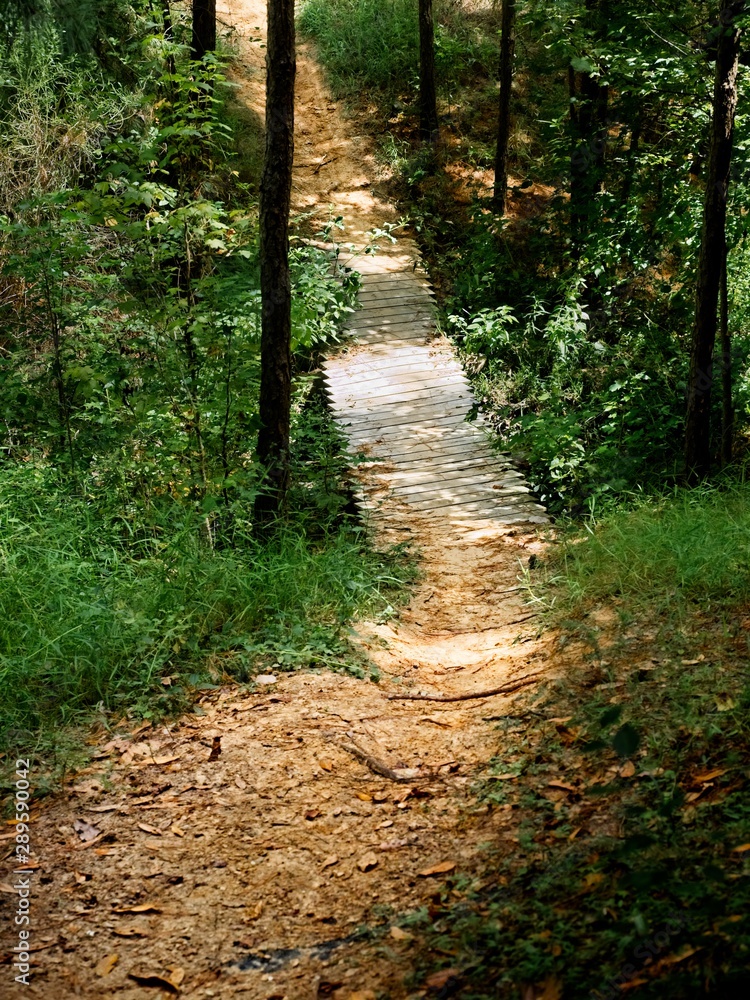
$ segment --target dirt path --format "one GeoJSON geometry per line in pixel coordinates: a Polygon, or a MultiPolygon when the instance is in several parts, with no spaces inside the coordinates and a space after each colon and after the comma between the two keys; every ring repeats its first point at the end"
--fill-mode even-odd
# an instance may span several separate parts
{"type": "MultiPolygon", "coordinates": [[[[509,812],[479,808],[469,791],[477,768],[504,749],[491,719],[514,710],[505,697],[446,702],[388,700],[388,695],[418,690],[459,695],[494,688],[545,665],[545,651],[534,637],[528,611],[516,588],[519,569],[541,547],[532,525],[483,526],[459,535],[434,516],[421,517],[391,501],[390,517],[379,538],[385,544],[408,535],[422,551],[423,577],[408,608],[391,624],[361,623],[358,639],[383,676],[380,685],[335,674],[296,673],[247,695],[230,686],[201,699],[200,713],[172,725],[125,732],[96,749],[94,763],[33,814],[32,841],[37,861],[33,890],[32,995],[53,999],[103,997],[133,1000],[164,996],[307,1000],[330,995],[343,1000],[372,1000],[381,992],[394,999],[425,994],[403,985],[410,968],[408,934],[392,926],[397,915],[428,904],[448,874],[473,878],[481,869],[486,844],[516,837],[509,812]],[[374,944],[355,935],[362,924],[382,929],[374,944]],[[392,775],[377,774],[375,760],[387,765],[392,775]]],[[[299,58],[298,159],[294,198],[297,209],[345,215],[350,239],[395,218],[395,211],[377,195],[375,159],[324,89],[319,71],[303,48],[299,58]]],[[[249,37],[264,23],[264,5],[256,0],[222,0],[219,11],[249,37]]],[[[246,48],[243,99],[262,107],[261,51],[257,45],[246,48]]],[[[20,995],[10,983],[8,954],[0,997],[20,995]]]]}

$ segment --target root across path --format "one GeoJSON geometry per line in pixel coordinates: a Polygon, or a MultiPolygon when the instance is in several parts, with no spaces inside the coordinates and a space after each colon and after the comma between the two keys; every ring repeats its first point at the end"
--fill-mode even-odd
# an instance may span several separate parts
{"type": "MultiPolygon", "coordinates": [[[[422,318],[409,280],[405,310],[399,305],[397,328],[410,352],[415,330],[436,375],[413,391],[430,401],[447,380],[457,406],[436,434],[444,460],[430,465],[436,441],[416,429],[399,454],[397,433],[371,434],[389,396],[396,428],[415,417],[398,411],[398,376],[370,397],[370,413],[336,410],[352,443],[377,459],[361,477],[363,507],[378,545],[409,541],[420,554],[422,574],[407,608],[389,623],[359,622],[355,639],[380,676],[379,683],[326,672],[278,674],[253,694],[231,686],[205,693],[197,713],[170,725],[145,725],[95,746],[92,763],[33,813],[35,943],[29,994],[51,1000],[102,997],[135,1000],[164,996],[305,1000],[332,995],[342,1000],[373,1000],[381,992],[396,1000],[412,995],[403,982],[410,970],[405,933],[395,926],[396,916],[428,904],[446,876],[481,873],[487,842],[499,847],[516,837],[507,817],[477,804],[471,788],[477,773],[498,750],[498,734],[483,716],[513,709],[502,700],[544,676],[548,658],[518,584],[519,571],[541,547],[537,529],[545,517],[509,464],[493,455],[478,429],[464,423],[467,387],[447,344],[434,338],[428,305],[422,318]],[[367,928],[380,927],[388,947],[372,945],[367,928]],[[459,443],[453,454],[447,445],[449,429],[459,443]],[[464,436],[475,451],[464,464],[464,436]]],[[[396,220],[395,208],[379,195],[377,167],[366,139],[330,97],[309,49],[299,48],[294,208],[320,216],[343,215],[347,240],[363,246],[367,232],[396,220]]],[[[220,18],[236,25],[238,39],[256,37],[266,18],[261,0],[219,0],[220,18]]],[[[245,41],[241,98],[262,112],[262,48],[245,41]]],[[[356,345],[328,364],[328,375],[383,349],[383,314],[373,335],[360,328],[356,345]]],[[[379,309],[375,277],[360,317],[370,330],[379,309]]],[[[406,239],[389,255],[391,264],[415,252],[406,239]]],[[[428,284],[412,266],[413,282],[428,284]]]]}

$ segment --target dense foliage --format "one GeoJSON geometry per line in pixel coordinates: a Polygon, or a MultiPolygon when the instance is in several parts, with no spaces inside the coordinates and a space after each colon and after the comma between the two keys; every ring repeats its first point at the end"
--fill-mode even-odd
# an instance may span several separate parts
{"type": "Polygon", "coordinates": [[[356,279],[335,277],[332,256],[297,240],[292,247],[294,349],[300,374],[294,408],[295,468],[289,522],[276,540],[263,545],[255,538],[251,507],[261,479],[254,452],[258,426],[260,304],[255,183],[240,183],[222,53],[190,62],[188,19],[176,20],[169,38],[152,4],[109,0],[71,4],[44,1],[0,7],[8,32],[0,49],[0,538],[0,689],[4,731],[73,718],[85,706],[139,704],[149,714],[190,684],[216,670],[250,677],[253,658],[268,656],[275,662],[341,663],[340,630],[355,608],[389,603],[378,595],[388,573],[377,556],[362,562],[362,544],[348,519],[343,450],[321,407],[312,361],[320,347],[334,339],[356,296],[356,279]]]}
{"type": "MultiPolygon", "coordinates": [[[[436,163],[418,146],[415,129],[414,27],[399,0],[380,4],[375,15],[367,2],[308,0],[301,25],[317,38],[333,82],[345,94],[376,94],[388,134],[382,148],[400,177],[401,190],[443,293],[446,327],[462,346],[482,404],[505,445],[526,463],[539,494],[554,510],[580,512],[636,486],[659,486],[680,477],[690,330],[702,216],[702,167],[706,157],[717,11],[712,4],[690,4],[677,14],[650,4],[529,3],[519,7],[510,170],[514,177],[508,216],[501,220],[489,207],[497,108],[498,7],[437,2],[439,78],[446,140],[436,163]],[[582,143],[575,117],[583,75],[593,79],[606,97],[603,124],[582,143]],[[591,191],[572,209],[577,171],[594,167],[601,155],[604,168],[591,191]],[[571,214],[586,238],[580,248],[571,229],[571,214]],[[379,31],[365,31],[376,17],[379,31]]],[[[740,455],[748,409],[747,380],[745,212],[748,198],[747,123],[742,111],[737,122],[729,212],[730,321],[740,455]]],[[[717,376],[714,394],[718,430],[721,399],[717,376]]],[[[740,95],[746,86],[744,66],[740,76],[740,95]]],[[[717,356],[715,376],[726,362],[717,356]]]]}

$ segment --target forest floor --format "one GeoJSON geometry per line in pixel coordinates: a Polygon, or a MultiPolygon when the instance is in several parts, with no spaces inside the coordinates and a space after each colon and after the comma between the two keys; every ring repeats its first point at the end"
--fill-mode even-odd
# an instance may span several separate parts
{"type": "MultiPolygon", "coordinates": [[[[260,677],[253,691],[230,684],[204,694],[195,713],[168,725],[122,726],[91,741],[92,764],[66,780],[63,791],[40,802],[33,811],[31,837],[36,864],[32,910],[32,994],[51,998],[115,996],[124,1000],[166,996],[312,1000],[326,995],[349,1000],[424,995],[419,986],[407,989],[409,933],[396,926],[396,916],[428,905],[446,876],[465,877],[467,886],[481,869],[487,846],[517,839],[512,812],[476,804],[471,784],[490,759],[507,749],[491,720],[514,712],[507,698],[497,696],[452,702],[390,700],[388,696],[417,691],[462,696],[493,688],[529,672],[554,670],[547,640],[540,639],[518,583],[519,572],[543,546],[532,526],[485,528],[459,540],[436,522],[404,514],[411,544],[420,557],[421,577],[408,606],[389,623],[361,622],[353,638],[380,673],[379,683],[322,671],[260,677]],[[378,761],[393,771],[389,778],[377,771],[378,761]]],[[[308,48],[299,47],[294,209],[314,213],[321,222],[342,214],[347,224],[343,239],[360,242],[367,231],[398,221],[368,141],[330,97],[308,48]]],[[[261,0],[222,0],[219,17],[236,25],[240,45],[239,98],[262,115],[262,48],[250,39],[266,21],[261,0]]],[[[378,545],[404,540],[396,529],[378,545]]]]}

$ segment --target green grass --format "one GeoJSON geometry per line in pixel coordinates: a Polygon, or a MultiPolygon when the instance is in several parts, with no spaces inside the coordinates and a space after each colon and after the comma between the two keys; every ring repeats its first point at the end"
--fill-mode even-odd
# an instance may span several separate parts
{"type": "Polygon", "coordinates": [[[124,710],[139,703],[142,715],[167,710],[185,689],[225,672],[242,679],[250,678],[260,663],[281,670],[300,665],[356,666],[345,641],[347,624],[357,613],[385,611],[405,573],[365,547],[355,529],[333,526],[312,539],[301,524],[289,523],[272,542],[261,545],[250,537],[235,537],[233,548],[211,549],[201,537],[201,527],[177,502],[163,509],[159,523],[133,525],[131,514],[77,497],[55,480],[53,474],[28,467],[0,474],[0,744],[13,743],[15,730],[39,730],[74,723],[95,706],[124,710]],[[169,688],[161,684],[162,677],[171,677],[169,688]]]}
{"type": "Polygon", "coordinates": [[[750,602],[750,484],[744,483],[677,491],[660,497],[644,496],[630,509],[619,508],[601,518],[582,535],[579,530],[564,542],[560,553],[552,558],[552,576],[560,586],[559,596],[566,610],[573,612],[588,604],[616,596],[635,611],[644,600],[652,608],[681,608],[698,601],[706,610],[714,604],[726,606],[750,602]]]}
{"type": "Polygon", "coordinates": [[[409,956],[410,985],[418,989],[439,968],[457,968],[456,993],[466,1000],[520,1000],[527,996],[677,1000],[744,995],[750,982],[750,851],[750,692],[748,619],[750,486],[684,490],[608,513],[588,531],[569,539],[553,562],[547,582],[533,588],[560,633],[560,643],[550,647],[557,677],[509,707],[496,732],[496,757],[475,790],[480,804],[494,812],[505,838],[486,845],[486,855],[473,871],[453,877],[431,900],[430,908],[402,916],[416,937],[409,956]],[[591,608],[611,614],[587,616],[591,608]]]}
{"type": "MultiPolygon", "coordinates": [[[[302,34],[315,40],[320,59],[335,90],[348,97],[361,93],[363,85],[369,90],[379,90],[389,95],[415,91],[418,85],[419,61],[418,18],[417,6],[410,0],[305,0],[299,18],[299,26],[302,34]]],[[[459,3],[444,0],[436,4],[435,25],[436,70],[439,88],[453,87],[470,72],[494,73],[497,59],[497,45],[487,24],[487,16],[465,11],[459,3]]]]}

